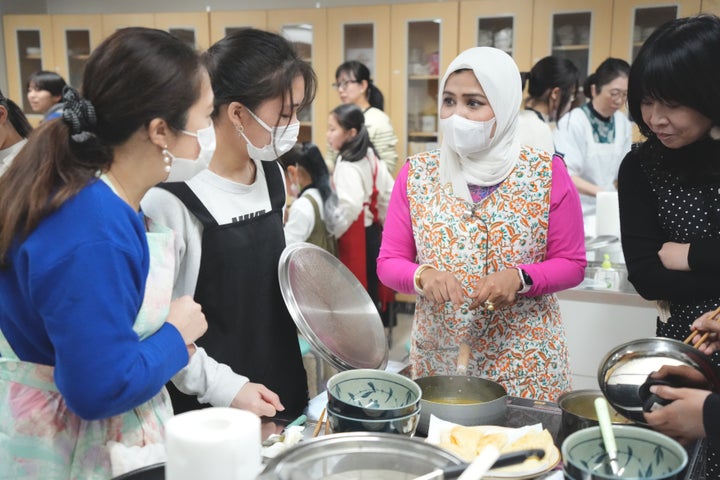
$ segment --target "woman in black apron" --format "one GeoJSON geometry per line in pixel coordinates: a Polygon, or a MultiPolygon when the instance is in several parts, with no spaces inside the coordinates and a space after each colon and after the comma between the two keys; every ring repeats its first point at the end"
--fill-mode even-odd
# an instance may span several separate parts
{"type": "MultiPolygon", "coordinates": [[[[314,98],[316,79],[311,67],[300,59],[289,42],[276,34],[252,29],[245,29],[220,40],[202,56],[209,71],[215,96],[214,122],[217,140],[215,153],[209,167],[185,182],[164,184],[165,192],[155,191],[142,205],[177,233],[179,266],[174,294],[193,293],[208,318],[209,330],[199,344],[214,359],[278,394],[286,416],[298,416],[308,404],[307,380],[299,348],[296,328],[286,308],[279,288],[278,262],[285,245],[283,230],[283,210],[285,203],[285,186],[282,171],[276,159],[296,144],[299,127],[296,111],[314,98]]],[[[171,395],[176,413],[202,407],[196,399],[171,388],[171,395]]],[[[228,383],[208,373],[205,380],[221,390],[228,383]]],[[[258,401],[272,401],[260,391],[258,401]]]]}

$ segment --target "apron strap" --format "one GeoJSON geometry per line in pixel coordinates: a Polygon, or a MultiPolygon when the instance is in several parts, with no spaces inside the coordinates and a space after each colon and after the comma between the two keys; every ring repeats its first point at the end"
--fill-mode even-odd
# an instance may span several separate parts
{"type": "Polygon", "coordinates": [[[285,206],[285,185],[277,161],[261,161],[262,166],[265,174],[268,191],[270,196],[271,204],[273,210],[282,210],[285,206]]]}
{"type": "Polygon", "coordinates": [[[217,222],[201,201],[185,182],[168,182],[157,185],[175,195],[202,224],[205,229],[218,226],[217,222]]]}

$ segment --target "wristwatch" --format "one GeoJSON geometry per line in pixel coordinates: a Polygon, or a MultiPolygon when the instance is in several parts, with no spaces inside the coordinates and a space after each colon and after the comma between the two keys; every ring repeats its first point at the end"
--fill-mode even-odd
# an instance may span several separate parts
{"type": "Polygon", "coordinates": [[[533,285],[533,281],[529,274],[519,267],[514,267],[517,269],[521,283],[522,287],[517,293],[522,294],[526,293],[530,290],[533,285]]]}

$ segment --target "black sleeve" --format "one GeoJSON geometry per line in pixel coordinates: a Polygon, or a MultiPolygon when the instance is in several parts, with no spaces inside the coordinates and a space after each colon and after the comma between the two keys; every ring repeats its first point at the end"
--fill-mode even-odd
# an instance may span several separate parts
{"type": "Polygon", "coordinates": [[[707,239],[695,240],[691,242],[688,257],[688,262],[691,270],[699,272],[720,272],[720,238],[709,238],[707,239]]]}
{"type": "Polygon", "coordinates": [[[664,242],[669,241],[659,224],[657,199],[640,164],[640,152],[636,149],[629,152],[621,164],[618,177],[618,189],[622,246],[628,272],[628,279],[642,297],[649,300],[666,300],[680,302],[692,302],[720,296],[720,282],[716,276],[720,269],[709,271],[696,270],[685,272],[665,269],[659,258],[658,253],[664,242]]]}
{"type": "Polygon", "coordinates": [[[703,422],[707,438],[714,443],[720,440],[720,394],[716,393],[711,393],[706,399],[703,405],[703,422]]]}

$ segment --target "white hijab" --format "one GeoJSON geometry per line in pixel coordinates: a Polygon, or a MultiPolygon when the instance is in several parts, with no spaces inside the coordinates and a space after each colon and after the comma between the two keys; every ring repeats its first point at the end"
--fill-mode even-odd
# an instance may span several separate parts
{"type": "Polygon", "coordinates": [[[517,119],[522,99],[522,89],[520,73],[513,59],[504,51],[490,47],[476,47],[464,51],[452,61],[442,79],[438,94],[439,112],[442,105],[442,95],[447,79],[452,73],[462,69],[469,69],[473,71],[495,113],[496,129],[489,148],[477,153],[464,156],[457,155],[444,141],[440,148],[439,178],[442,184],[450,182],[455,195],[472,203],[468,185],[491,186],[499,183],[509,176],[519,158],[520,146],[516,138],[517,119]]]}

